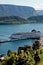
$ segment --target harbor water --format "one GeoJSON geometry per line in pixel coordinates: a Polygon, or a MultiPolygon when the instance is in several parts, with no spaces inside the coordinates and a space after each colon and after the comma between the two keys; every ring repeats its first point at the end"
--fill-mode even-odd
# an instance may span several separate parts
{"type": "MultiPolygon", "coordinates": [[[[31,32],[32,29],[34,29],[41,32],[43,35],[43,23],[37,23],[39,24],[35,23],[33,24],[23,24],[17,25],[19,24],[13,25],[0,25],[0,40],[6,40],[10,38],[8,37],[10,37],[12,33],[23,32],[31,32]]],[[[0,43],[0,54],[4,54],[2,53],[6,54],[8,50],[10,50],[14,51],[18,49],[18,47],[26,45],[32,45],[34,42],[34,40],[30,39],[26,40],[20,40],[12,42],[0,43]]]]}

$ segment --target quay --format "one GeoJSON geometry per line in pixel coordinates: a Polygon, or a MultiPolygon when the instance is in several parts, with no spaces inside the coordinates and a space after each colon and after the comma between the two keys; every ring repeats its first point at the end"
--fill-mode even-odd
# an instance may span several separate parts
{"type": "MultiPolygon", "coordinates": [[[[12,42],[19,40],[28,40],[26,39],[18,39],[10,40],[12,39],[8,40],[0,40],[0,43],[12,42]]],[[[38,38],[37,40],[39,40],[38,38]]],[[[31,39],[32,39],[32,38],[31,37],[31,39]]],[[[33,37],[33,39],[34,39],[34,38],[33,37]]]]}
{"type": "Polygon", "coordinates": [[[0,40],[0,43],[10,42],[10,40],[0,40]]]}
{"type": "Polygon", "coordinates": [[[12,42],[16,41],[17,40],[19,39],[13,39],[15,40],[8,39],[10,40],[0,40],[0,43],[12,42]]]}

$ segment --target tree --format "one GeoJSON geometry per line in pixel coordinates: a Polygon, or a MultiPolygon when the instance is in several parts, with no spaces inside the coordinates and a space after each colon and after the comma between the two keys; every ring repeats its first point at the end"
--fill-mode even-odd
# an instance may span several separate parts
{"type": "Polygon", "coordinates": [[[36,54],[34,56],[35,64],[37,64],[40,60],[40,58],[37,51],[36,50],[36,54]]]}
{"type": "Polygon", "coordinates": [[[2,65],[13,65],[14,61],[14,57],[12,56],[11,58],[2,63],[2,65]]]}
{"type": "Polygon", "coordinates": [[[7,60],[6,64],[7,62],[7,65],[13,65],[14,61],[14,57],[12,57],[8,60],[7,60]]]}
{"type": "Polygon", "coordinates": [[[35,42],[32,46],[32,49],[35,50],[39,49],[40,47],[40,42],[38,40],[36,41],[35,42]]]}
{"type": "Polygon", "coordinates": [[[11,52],[11,50],[8,50],[7,55],[10,56],[11,52]]]}

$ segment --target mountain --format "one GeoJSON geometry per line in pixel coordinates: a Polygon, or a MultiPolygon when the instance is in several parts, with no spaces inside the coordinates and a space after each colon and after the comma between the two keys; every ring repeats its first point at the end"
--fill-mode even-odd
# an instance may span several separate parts
{"type": "Polygon", "coordinates": [[[32,16],[36,16],[37,14],[36,10],[32,7],[27,6],[23,6],[13,5],[4,4],[0,4],[0,17],[9,16],[18,16],[22,18],[28,18],[32,16]]]}
{"type": "Polygon", "coordinates": [[[39,15],[37,16],[33,16],[28,18],[28,22],[29,21],[32,23],[40,23],[38,22],[42,23],[43,21],[43,15],[39,15]]]}
{"type": "Polygon", "coordinates": [[[43,10],[37,10],[37,12],[39,15],[43,15],[43,10]]]}

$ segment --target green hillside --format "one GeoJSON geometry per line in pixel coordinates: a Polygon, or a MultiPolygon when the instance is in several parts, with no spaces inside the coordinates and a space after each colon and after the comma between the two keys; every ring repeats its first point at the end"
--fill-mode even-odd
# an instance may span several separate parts
{"type": "Polygon", "coordinates": [[[0,24],[17,24],[26,23],[26,20],[18,16],[7,16],[5,17],[0,17],[0,24]]]}
{"type": "Polygon", "coordinates": [[[40,16],[33,16],[28,18],[28,21],[30,21],[30,23],[43,23],[43,15],[38,15],[40,16]]]}

